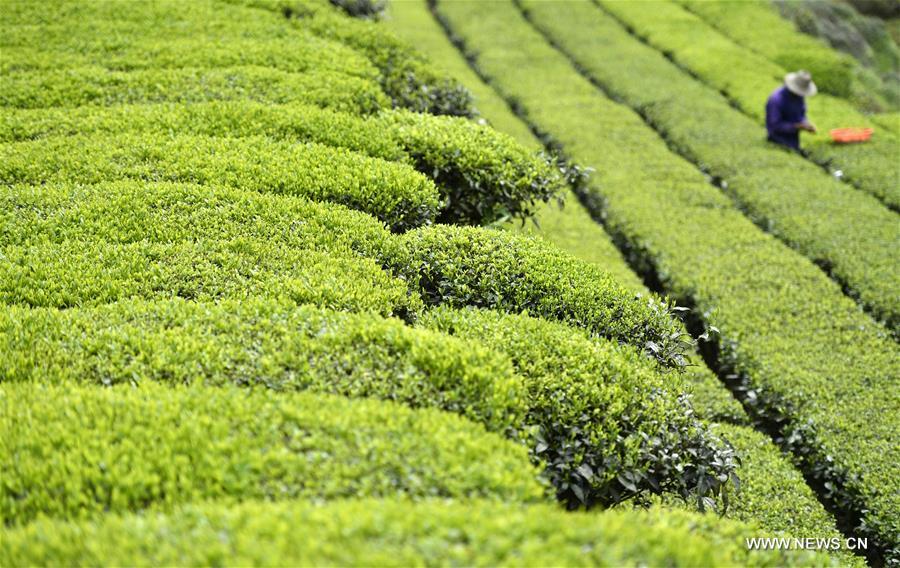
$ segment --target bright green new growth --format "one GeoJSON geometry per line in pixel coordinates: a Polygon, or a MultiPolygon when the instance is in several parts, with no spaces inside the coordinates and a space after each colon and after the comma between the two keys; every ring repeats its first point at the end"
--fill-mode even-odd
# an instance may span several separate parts
{"type": "Polygon", "coordinates": [[[80,67],[54,71],[24,72],[9,74],[0,85],[0,106],[17,108],[74,107],[85,105],[108,105],[144,103],[185,103],[244,99],[269,104],[300,102],[353,113],[373,113],[389,104],[377,84],[371,81],[336,72],[315,70],[300,75],[254,65],[222,68],[149,69],[129,72],[111,71],[97,67],[80,67]]]}
{"type": "Polygon", "coordinates": [[[471,566],[519,566],[525,561],[539,565],[608,566],[636,565],[645,566],[830,566],[828,555],[806,551],[747,551],[743,538],[757,530],[754,526],[718,518],[676,511],[609,511],[601,513],[568,513],[548,504],[525,505],[478,500],[461,503],[366,499],[317,505],[301,502],[264,503],[250,502],[234,506],[211,504],[190,506],[168,514],[110,516],[98,522],[65,523],[46,519],[6,533],[0,541],[0,564],[125,564],[141,566],[178,565],[334,565],[425,566],[449,564],[471,566]]]}
{"type": "Polygon", "coordinates": [[[373,311],[385,316],[394,315],[412,319],[422,302],[411,294],[405,282],[386,273],[372,260],[283,247],[279,244],[252,238],[237,238],[232,240],[198,240],[170,243],[141,241],[125,244],[112,244],[99,241],[66,241],[56,244],[6,247],[0,269],[0,302],[15,305],[62,308],[96,306],[130,298],[152,299],[181,298],[200,301],[215,301],[228,298],[237,299],[259,296],[283,299],[295,304],[310,303],[338,310],[373,311]]]}
{"type": "Polygon", "coordinates": [[[579,260],[542,241],[505,232],[439,225],[408,232],[400,237],[406,246],[406,253],[385,261],[396,273],[417,286],[427,305],[468,306],[487,308],[513,313],[526,312],[533,316],[563,322],[584,329],[591,335],[634,345],[667,366],[684,366],[684,354],[691,341],[671,317],[667,305],[652,297],[643,297],[622,287],[607,273],[598,267],[579,260]]]}
{"type": "Polygon", "coordinates": [[[147,383],[137,387],[104,388],[26,384],[0,386],[0,464],[4,473],[0,493],[0,520],[6,525],[23,525],[39,516],[69,519],[93,517],[101,513],[169,508],[195,501],[233,502],[247,500],[330,499],[403,495],[413,498],[487,498],[498,501],[527,502],[541,499],[543,491],[525,450],[458,417],[428,409],[416,410],[377,401],[356,401],[303,393],[279,394],[230,388],[174,387],[147,383]]]}
{"type": "Polygon", "coordinates": [[[5,247],[41,245],[69,241],[91,242],[104,245],[138,243],[142,241],[164,244],[182,243],[199,239],[223,242],[243,238],[266,242],[270,245],[295,251],[310,250],[343,258],[376,257],[400,246],[383,224],[372,217],[336,204],[313,202],[301,197],[248,192],[228,187],[158,182],[116,181],[90,185],[62,184],[0,186],[0,240],[5,247]]]}
{"type": "Polygon", "coordinates": [[[112,137],[96,136],[55,137],[51,139],[0,145],[0,180],[4,183],[45,183],[49,182],[92,183],[122,179],[200,183],[239,188],[243,190],[301,196],[316,200],[333,201],[372,214],[396,230],[430,222],[437,213],[439,202],[438,190],[431,181],[408,166],[367,157],[350,151],[315,144],[273,140],[260,136],[241,138],[218,138],[188,135],[148,136],[135,133],[112,137]]]}
{"type": "Polygon", "coordinates": [[[532,449],[533,460],[541,464],[559,499],[571,507],[609,505],[649,492],[671,492],[707,504],[703,497],[718,495],[737,467],[730,450],[719,446],[696,421],[690,408],[680,394],[685,386],[677,374],[663,373],[636,349],[596,338],[565,325],[520,315],[505,315],[483,310],[456,310],[440,308],[425,315],[422,325],[475,342],[508,355],[524,382],[528,411],[526,422],[537,429],[532,449]]]}
{"type": "Polygon", "coordinates": [[[519,429],[525,408],[520,377],[515,376],[507,359],[486,349],[430,331],[409,328],[401,322],[371,314],[340,313],[312,306],[297,306],[285,301],[254,298],[213,303],[178,300],[126,301],[96,308],[63,310],[23,308],[7,308],[0,314],[2,381],[80,382],[93,384],[148,383],[261,386],[278,391],[312,390],[354,397],[374,397],[455,412],[485,424],[490,430],[513,433],[519,429]]]}

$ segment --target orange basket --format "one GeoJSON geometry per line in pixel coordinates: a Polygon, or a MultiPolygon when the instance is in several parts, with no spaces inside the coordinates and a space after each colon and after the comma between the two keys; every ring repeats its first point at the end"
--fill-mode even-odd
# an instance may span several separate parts
{"type": "Polygon", "coordinates": [[[841,128],[831,130],[830,134],[833,140],[838,143],[850,143],[868,141],[871,137],[873,132],[873,128],[841,128]]]}

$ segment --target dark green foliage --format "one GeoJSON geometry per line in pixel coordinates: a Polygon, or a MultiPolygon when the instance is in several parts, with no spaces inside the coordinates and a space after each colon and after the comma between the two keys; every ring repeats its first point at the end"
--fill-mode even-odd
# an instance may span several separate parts
{"type": "Polygon", "coordinates": [[[533,215],[535,203],[548,201],[558,193],[564,183],[550,163],[518,144],[514,140],[487,127],[457,117],[435,117],[408,112],[393,112],[381,115],[379,119],[386,130],[391,131],[408,153],[415,167],[433,178],[444,191],[449,204],[439,217],[439,221],[466,224],[490,223],[510,218],[525,218],[533,215]]]}
{"type": "Polygon", "coordinates": [[[749,551],[743,542],[748,534],[766,534],[753,525],[678,511],[608,511],[601,513],[567,513],[549,505],[525,505],[478,500],[461,503],[363,499],[318,505],[300,502],[276,503],[249,502],[235,506],[212,504],[192,506],[169,514],[110,516],[98,522],[64,523],[45,520],[9,532],[0,542],[0,563],[7,565],[214,565],[233,566],[262,565],[329,565],[428,566],[451,565],[478,566],[532,565],[601,566],[833,566],[827,554],[806,551],[749,551]]]}
{"type": "Polygon", "coordinates": [[[686,386],[677,374],[663,373],[636,349],[599,339],[590,339],[584,331],[526,316],[506,315],[480,310],[452,310],[440,308],[425,315],[423,325],[478,343],[510,356],[516,370],[523,378],[527,396],[527,424],[538,427],[532,451],[533,459],[542,465],[559,498],[570,507],[609,505],[646,493],[672,492],[704,508],[718,496],[733,476],[737,464],[730,449],[719,443],[694,419],[693,412],[681,394],[686,386]]]}
{"type": "Polygon", "coordinates": [[[408,328],[398,321],[369,314],[345,314],[310,306],[299,307],[284,301],[251,298],[239,301],[191,302],[182,300],[128,301],[90,309],[57,310],[9,307],[0,312],[2,381],[79,382],[103,385],[126,383],[149,383],[260,386],[279,391],[311,390],[355,397],[372,397],[402,402],[412,406],[440,408],[472,418],[492,430],[515,434],[525,411],[521,380],[512,373],[508,360],[486,349],[433,332],[408,328]]]}
{"type": "Polygon", "coordinates": [[[409,232],[401,237],[407,248],[406,254],[385,261],[394,271],[417,285],[426,303],[453,307],[474,306],[514,313],[525,312],[533,316],[560,321],[584,329],[591,335],[634,345],[667,366],[682,366],[691,341],[670,316],[669,307],[656,299],[631,292],[617,284],[610,275],[598,267],[579,260],[542,241],[499,231],[447,226],[433,226],[409,232]]]}
{"type": "Polygon", "coordinates": [[[135,133],[116,136],[78,136],[0,145],[0,180],[4,183],[45,183],[49,182],[92,183],[123,179],[201,183],[239,188],[243,190],[303,196],[311,199],[337,202],[372,214],[396,230],[427,223],[436,215],[439,203],[438,191],[432,182],[408,166],[371,158],[352,152],[311,143],[296,143],[288,140],[278,141],[260,136],[241,138],[216,138],[190,135],[150,136],[135,133]]]}
{"type": "Polygon", "coordinates": [[[386,6],[386,0],[330,0],[332,4],[340,8],[346,12],[351,16],[361,18],[377,19],[383,12],[386,6]]]}
{"type": "Polygon", "coordinates": [[[4,473],[0,491],[0,520],[7,525],[23,525],[39,516],[74,519],[105,513],[146,509],[167,509],[193,501],[212,500],[228,502],[247,500],[330,499],[384,496],[463,498],[480,497],[517,502],[539,500],[544,493],[523,449],[458,417],[428,409],[414,410],[378,401],[356,401],[303,393],[282,394],[226,388],[160,386],[148,383],[135,388],[125,386],[107,389],[75,386],[5,385],[0,392],[0,464],[4,473]]]}

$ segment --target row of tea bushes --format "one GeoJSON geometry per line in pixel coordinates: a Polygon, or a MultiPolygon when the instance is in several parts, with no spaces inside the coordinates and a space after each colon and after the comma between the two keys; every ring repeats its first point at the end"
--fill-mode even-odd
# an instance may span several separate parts
{"type": "Polygon", "coordinates": [[[724,373],[741,382],[735,387],[752,394],[753,412],[779,425],[784,438],[804,472],[819,483],[828,483],[827,496],[843,513],[862,519],[857,530],[870,537],[870,545],[889,555],[896,538],[900,507],[897,464],[885,459],[898,435],[895,379],[899,373],[896,345],[884,328],[862,313],[818,268],[754,226],[690,164],[675,156],[637,114],[606,99],[519,16],[513,3],[496,2],[476,6],[467,2],[441,1],[437,11],[465,43],[481,69],[507,98],[516,99],[531,121],[554,138],[576,160],[599,168],[589,189],[607,198],[607,225],[638,264],[652,269],[669,292],[696,305],[696,313],[720,331],[718,335],[711,331],[724,373]]]}
{"type": "Polygon", "coordinates": [[[292,73],[256,66],[236,66],[219,68],[148,69],[129,72],[111,71],[96,67],[81,67],[62,70],[14,73],[6,76],[0,86],[0,106],[17,108],[74,107],[85,105],[107,105],[145,103],[187,103],[217,100],[249,100],[269,104],[301,102],[354,113],[373,113],[388,104],[384,94],[375,82],[335,72],[314,70],[303,74],[292,73]]]}
{"type": "Polygon", "coordinates": [[[753,525],[677,511],[572,513],[544,504],[525,505],[481,500],[453,503],[431,500],[415,503],[403,499],[336,501],[323,505],[305,502],[266,503],[253,501],[234,506],[219,504],[197,504],[166,514],[111,516],[95,522],[62,522],[44,519],[24,528],[9,531],[0,542],[0,562],[7,564],[126,564],[139,566],[213,564],[226,566],[271,565],[374,564],[382,566],[438,565],[447,563],[474,566],[520,565],[524,562],[544,565],[789,566],[833,566],[827,555],[810,551],[749,551],[743,543],[747,534],[765,534],[753,525]]]}
{"type": "Polygon", "coordinates": [[[503,355],[427,330],[409,328],[397,320],[366,313],[352,314],[265,298],[250,298],[239,301],[204,302],[180,300],[128,300],[102,307],[62,310],[6,307],[1,316],[4,382],[81,383],[97,385],[165,383],[171,385],[196,383],[215,386],[258,386],[278,391],[311,391],[392,400],[416,407],[432,407],[454,412],[481,422],[491,430],[515,434],[521,430],[526,406],[522,384],[503,355]]]}
{"type": "Polygon", "coordinates": [[[759,124],[729,106],[726,99],[688,76],[657,52],[627,33],[618,23],[587,0],[572,3],[566,10],[554,10],[550,4],[527,0],[522,3],[533,23],[574,60],[587,76],[616,98],[636,110],[682,154],[713,176],[749,217],[818,264],[827,267],[831,275],[890,328],[900,332],[900,252],[900,223],[896,215],[870,196],[832,178],[815,165],[759,139],[759,124]],[[644,71],[635,75],[636,66],[644,71]]]}
{"type": "Polygon", "coordinates": [[[459,417],[427,409],[413,410],[397,404],[300,393],[275,396],[238,389],[144,385],[109,388],[24,384],[4,385],[0,399],[3,409],[0,425],[4,479],[0,493],[0,520],[6,525],[23,525],[39,517],[74,519],[94,517],[101,513],[167,509],[196,501],[238,502],[246,500],[327,500],[401,495],[412,498],[488,498],[500,501],[525,502],[541,500],[544,492],[524,450],[459,417]]]}
{"type": "MultiPolygon", "coordinates": [[[[654,0],[651,4],[597,0],[602,7],[621,21],[638,36],[713,87],[723,92],[741,110],[758,121],[762,130],[766,97],[783,82],[787,69],[737,44],[673,1],[654,0]]],[[[814,160],[835,170],[840,169],[848,180],[861,189],[877,197],[894,210],[900,209],[900,185],[897,181],[900,171],[895,154],[900,141],[894,133],[880,128],[866,144],[835,145],[826,134],[832,128],[873,126],[871,120],[841,99],[822,94],[808,100],[808,115],[822,132],[816,137],[805,136],[804,142],[814,160]]]]}
{"type": "Polygon", "coordinates": [[[406,165],[371,158],[354,152],[313,143],[301,143],[258,136],[239,138],[221,138],[189,135],[151,136],[138,133],[128,133],[116,136],[75,136],[0,145],[0,181],[7,184],[78,183],[94,183],[127,179],[146,182],[163,181],[208,184],[238,188],[242,190],[300,196],[344,204],[371,214],[397,230],[433,222],[440,205],[440,195],[433,182],[406,165]]]}

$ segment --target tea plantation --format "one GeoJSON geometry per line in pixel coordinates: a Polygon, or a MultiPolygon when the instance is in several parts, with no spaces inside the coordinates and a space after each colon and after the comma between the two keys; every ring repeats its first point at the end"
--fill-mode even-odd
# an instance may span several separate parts
{"type": "Polygon", "coordinates": [[[0,566],[100,565],[181,566],[313,565],[900,566],[900,131],[895,114],[867,115],[856,63],[783,20],[767,0],[730,4],[681,0],[391,0],[7,0],[0,10],[0,566]],[[807,155],[789,153],[765,142],[761,111],[766,95],[795,67],[810,68],[823,91],[809,106],[821,128],[876,125],[872,142],[845,147],[807,136],[807,155]],[[785,546],[752,546],[747,539],[780,538],[785,546]]]}

